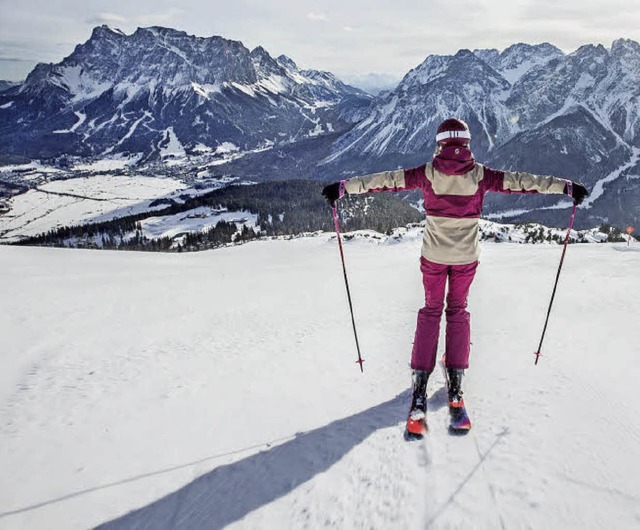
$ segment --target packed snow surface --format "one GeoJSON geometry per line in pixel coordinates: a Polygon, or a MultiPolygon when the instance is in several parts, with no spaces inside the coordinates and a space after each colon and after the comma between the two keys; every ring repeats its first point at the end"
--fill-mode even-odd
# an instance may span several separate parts
{"type": "Polygon", "coordinates": [[[632,397],[640,375],[636,319],[640,311],[640,255],[637,244],[583,244],[568,249],[539,365],[533,363],[562,247],[486,244],[468,304],[472,315],[472,360],[465,381],[465,397],[474,427],[466,437],[449,436],[442,374],[435,372],[429,383],[429,434],[423,442],[406,443],[402,436],[409,398],[409,359],[417,310],[423,302],[418,264],[421,238],[346,241],[345,252],[365,372],[359,371],[336,241],[328,235],[287,241],[273,240],[193,254],[162,254],[13,247],[0,247],[2,310],[0,314],[0,529],[75,528],[224,528],[535,528],[638,528],[640,524],[640,412],[632,397]]]}

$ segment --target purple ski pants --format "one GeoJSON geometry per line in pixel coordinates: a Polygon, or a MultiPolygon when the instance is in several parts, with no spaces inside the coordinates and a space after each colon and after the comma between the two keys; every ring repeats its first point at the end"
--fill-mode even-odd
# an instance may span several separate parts
{"type": "Polygon", "coordinates": [[[411,363],[413,369],[432,372],[435,367],[441,318],[444,309],[445,295],[445,288],[448,279],[448,290],[446,300],[446,364],[448,368],[463,369],[468,368],[470,347],[470,315],[466,310],[468,293],[478,265],[478,261],[463,265],[444,265],[431,262],[421,257],[421,268],[425,292],[425,306],[419,310],[411,363]]]}

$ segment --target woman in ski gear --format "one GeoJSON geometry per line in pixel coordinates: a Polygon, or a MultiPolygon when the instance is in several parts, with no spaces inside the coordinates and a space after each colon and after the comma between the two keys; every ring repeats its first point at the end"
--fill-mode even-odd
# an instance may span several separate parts
{"type": "Polygon", "coordinates": [[[484,197],[487,192],[522,193],[567,194],[578,204],[589,194],[584,186],[562,178],[501,170],[495,170],[476,162],[470,148],[471,133],[467,124],[462,120],[451,118],[441,123],[436,132],[436,151],[431,162],[414,168],[393,170],[348,179],[325,186],[322,193],[332,206],[342,196],[384,191],[422,190],[427,215],[425,224],[420,262],[425,292],[425,306],[419,310],[411,361],[414,383],[414,392],[410,417],[423,424],[426,410],[425,388],[428,375],[435,369],[441,314],[446,312],[446,345],[444,358],[447,370],[452,427],[455,414],[462,428],[470,428],[468,417],[460,419],[459,411],[464,412],[461,384],[463,371],[469,366],[470,338],[470,316],[466,309],[468,293],[478,265],[479,249],[479,219],[482,209],[484,197]]]}

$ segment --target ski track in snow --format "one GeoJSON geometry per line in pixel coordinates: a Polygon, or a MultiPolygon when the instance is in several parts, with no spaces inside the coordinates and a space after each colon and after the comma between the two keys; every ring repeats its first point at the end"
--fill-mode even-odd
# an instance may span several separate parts
{"type": "Polygon", "coordinates": [[[262,241],[215,251],[179,255],[10,247],[0,247],[4,309],[0,314],[0,329],[7,330],[0,351],[0,467],[0,529],[65,528],[141,529],[172,528],[504,528],[634,528],[640,526],[640,411],[629,403],[629,393],[640,375],[634,329],[628,323],[640,310],[638,298],[640,254],[617,244],[572,245],[568,251],[539,365],[532,364],[560,253],[560,247],[484,244],[481,265],[470,295],[473,340],[471,366],[465,379],[465,397],[474,427],[467,436],[450,436],[444,378],[438,369],[429,381],[429,433],[424,441],[408,443],[402,437],[409,398],[409,357],[417,308],[423,303],[418,265],[420,238],[380,243],[355,239],[344,244],[365,369],[362,375],[354,363],[356,355],[335,239],[325,236],[287,241],[262,241]]]}
{"type": "Polygon", "coordinates": [[[640,149],[634,147],[630,161],[612,172],[602,179],[601,179],[594,185],[590,196],[585,199],[583,204],[585,208],[590,208],[594,202],[604,194],[604,188],[606,184],[619,178],[623,173],[636,165],[640,159],[640,149]]]}

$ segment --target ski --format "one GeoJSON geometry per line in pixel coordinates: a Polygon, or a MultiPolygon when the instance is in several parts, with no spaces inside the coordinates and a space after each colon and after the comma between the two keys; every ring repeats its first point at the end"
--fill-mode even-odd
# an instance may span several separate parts
{"type": "Polygon", "coordinates": [[[420,414],[411,414],[407,420],[404,436],[405,440],[410,441],[421,440],[428,431],[428,427],[426,421],[426,416],[424,412],[420,414]]]}
{"type": "Polygon", "coordinates": [[[463,401],[449,404],[450,421],[449,428],[450,432],[454,434],[466,434],[471,428],[471,422],[463,402],[463,401]]]}

